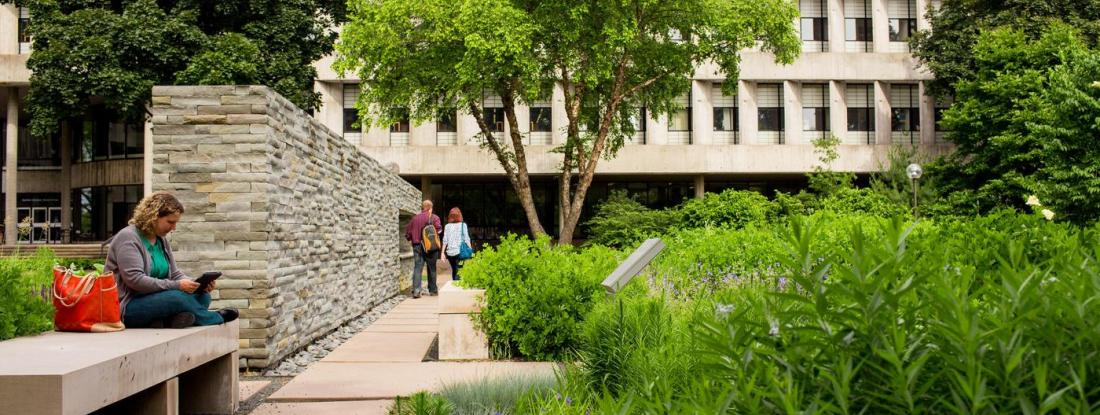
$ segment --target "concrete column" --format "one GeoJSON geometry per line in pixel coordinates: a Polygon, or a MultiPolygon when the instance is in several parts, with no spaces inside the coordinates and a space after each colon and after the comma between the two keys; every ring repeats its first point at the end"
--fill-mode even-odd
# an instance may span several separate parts
{"type": "Polygon", "coordinates": [[[472,143],[475,136],[481,133],[480,129],[474,116],[468,112],[459,110],[457,115],[456,124],[456,145],[468,145],[472,143]]]}
{"type": "MultiPolygon", "coordinates": [[[[525,103],[517,102],[515,106],[515,113],[517,126],[508,125],[505,130],[510,132],[514,128],[518,128],[518,130],[523,137],[523,141],[526,145],[530,143],[530,106],[525,103]]],[[[510,143],[510,136],[508,140],[510,143]]]]}
{"type": "Polygon", "coordinates": [[[320,106],[314,112],[314,117],[323,124],[338,134],[343,134],[343,84],[331,82],[314,81],[314,91],[319,92],[321,101],[320,106]]]}
{"type": "MultiPolygon", "coordinates": [[[[153,127],[152,119],[146,119],[143,126],[143,196],[150,196],[153,192],[153,182],[154,144],[152,131],[153,127]]],[[[147,103],[147,113],[152,114],[151,106],[147,103]]],[[[63,154],[72,153],[68,151],[63,151],[63,154]]],[[[66,209],[63,206],[63,211],[66,209]]]]}
{"type": "Polygon", "coordinates": [[[827,5],[827,10],[829,46],[829,52],[842,53],[846,50],[845,45],[845,20],[842,0],[828,0],[827,5]]]}
{"type": "Polygon", "coordinates": [[[708,145],[712,144],[713,121],[713,110],[712,83],[708,80],[693,80],[691,85],[692,119],[692,144],[697,145],[708,145]]]}
{"type": "Polygon", "coordinates": [[[802,135],[803,126],[802,123],[802,93],[801,82],[798,81],[786,80],[783,85],[784,105],[784,144],[803,144],[802,135]]]}
{"type": "Polygon", "coordinates": [[[668,142],[668,115],[666,114],[656,115],[650,112],[646,126],[646,145],[666,145],[668,142]]]}
{"type": "Polygon", "coordinates": [[[696,199],[700,199],[704,198],[705,194],[705,176],[701,175],[697,175],[694,179],[694,195],[696,199]]]}
{"type": "Polygon", "coordinates": [[[935,102],[933,97],[929,95],[926,86],[926,82],[923,81],[919,83],[919,106],[920,128],[920,142],[922,146],[931,146],[935,144],[935,102]]]}
{"type": "Polygon", "coordinates": [[[0,55],[13,55],[18,54],[19,49],[18,42],[18,25],[19,9],[13,4],[9,2],[4,4],[0,5],[0,27],[5,29],[0,31],[0,55]]]}
{"type": "Polygon", "coordinates": [[[917,18],[917,30],[921,31],[930,30],[931,28],[931,24],[929,20],[926,16],[929,10],[931,4],[930,0],[916,0],[917,18]]]}
{"type": "MultiPolygon", "coordinates": [[[[61,195],[60,199],[61,205],[62,243],[70,243],[72,228],[72,195],[71,190],[72,140],[72,130],[68,122],[63,122],[61,128],[60,150],[61,166],[61,195]]],[[[151,135],[149,131],[145,131],[144,139],[148,140],[151,135]]],[[[143,178],[143,183],[148,183],[152,180],[147,176],[143,178]]],[[[150,128],[149,123],[147,123],[145,128],[150,128]]]]}
{"type": "Polygon", "coordinates": [[[758,119],[758,111],[756,95],[756,82],[740,80],[738,87],[738,99],[739,135],[741,144],[755,144],[757,141],[758,119]]]}
{"type": "Polygon", "coordinates": [[[363,138],[360,144],[360,147],[386,147],[390,146],[389,135],[389,126],[380,127],[376,126],[372,126],[368,130],[364,132],[363,138]]]}
{"type": "Polygon", "coordinates": [[[875,143],[879,145],[887,145],[891,143],[891,106],[889,101],[890,85],[883,81],[874,81],[875,111],[875,143]]]}
{"type": "Polygon", "coordinates": [[[238,351],[229,354],[195,368],[179,376],[179,389],[183,391],[179,400],[179,412],[184,414],[201,413],[231,414],[237,411],[239,404],[239,391],[238,387],[239,365],[238,351]]]}
{"type": "Polygon", "coordinates": [[[568,119],[565,109],[565,98],[564,91],[560,83],[555,83],[553,88],[551,100],[551,143],[556,146],[562,144],[566,141],[567,135],[568,119]]]}
{"type": "Polygon", "coordinates": [[[17,87],[10,87],[7,91],[7,112],[5,141],[6,139],[6,159],[4,176],[5,194],[5,216],[4,220],[5,228],[5,244],[12,245],[17,243],[18,234],[17,223],[18,138],[19,96],[17,87]]]}
{"type": "Polygon", "coordinates": [[[409,144],[411,146],[436,146],[436,122],[433,120],[429,120],[418,124],[413,123],[410,125],[409,144]]]}
{"type": "Polygon", "coordinates": [[[873,41],[873,51],[877,53],[884,53],[889,52],[889,16],[887,12],[887,0],[870,0],[872,7],[873,41]]]}
{"type": "Polygon", "coordinates": [[[830,106],[829,110],[830,118],[830,132],[835,136],[840,139],[842,143],[847,142],[847,113],[846,90],[846,84],[842,81],[830,81],[829,85],[830,97],[830,106]]]}
{"type": "Polygon", "coordinates": [[[432,188],[432,181],[431,176],[423,175],[425,176],[421,176],[421,184],[420,189],[422,193],[422,200],[430,200],[432,195],[431,186],[432,188]]]}

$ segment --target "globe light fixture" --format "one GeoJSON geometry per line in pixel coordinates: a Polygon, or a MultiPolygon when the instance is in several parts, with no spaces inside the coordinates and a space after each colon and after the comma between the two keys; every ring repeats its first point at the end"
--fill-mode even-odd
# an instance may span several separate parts
{"type": "Polygon", "coordinates": [[[918,181],[921,177],[923,173],[922,167],[919,164],[913,163],[906,167],[906,173],[911,182],[912,193],[913,195],[912,209],[915,217],[919,216],[917,195],[918,191],[918,181]]]}

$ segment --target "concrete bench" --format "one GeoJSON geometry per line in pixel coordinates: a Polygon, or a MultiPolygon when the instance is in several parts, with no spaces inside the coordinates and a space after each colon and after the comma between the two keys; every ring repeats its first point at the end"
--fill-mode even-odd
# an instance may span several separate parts
{"type": "Polygon", "coordinates": [[[232,414],[238,407],[238,320],[227,324],[183,329],[129,329],[114,333],[72,333],[54,332],[0,342],[0,412],[16,414],[83,414],[102,409],[104,413],[172,414],[181,413],[205,413],[232,414]]]}

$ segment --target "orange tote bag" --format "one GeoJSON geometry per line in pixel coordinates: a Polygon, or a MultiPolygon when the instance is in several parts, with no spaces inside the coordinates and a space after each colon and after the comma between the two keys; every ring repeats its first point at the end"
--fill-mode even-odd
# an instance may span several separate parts
{"type": "Polygon", "coordinates": [[[121,319],[117,288],[113,273],[101,274],[93,272],[84,276],[74,275],[71,269],[58,266],[54,268],[53,301],[56,312],[54,317],[56,330],[61,331],[94,332],[110,332],[123,330],[124,326],[121,319]]]}

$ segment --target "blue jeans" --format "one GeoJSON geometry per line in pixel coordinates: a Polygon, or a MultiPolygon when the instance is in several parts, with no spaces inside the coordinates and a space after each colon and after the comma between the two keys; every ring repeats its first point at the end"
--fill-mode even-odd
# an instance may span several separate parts
{"type": "Polygon", "coordinates": [[[178,290],[172,289],[149,294],[131,299],[127,304],[123,318],[124,324],[130,328],[136,328],[147,327],[155,321],[163,320],[182,312],[190,312],[196,316],[195,324],[201,326],[223,324],[223,319],[219,314],[208,309],[211,302],[209,292],[191,294],[178,290]]]}
{"type": "Polygon", "coordinates": [[[412,294],[415,295],[419,294],[421,290],[421,272],[425,265],[427,266],[428,282],[428,288],[430,293],[437,293],[436,268],[436,260],[438,257],[438,250],[430,254],[424,252],[421,244],[417,244],[413,246],[414,256],[414,269],[412,279],[412,294]]]}

